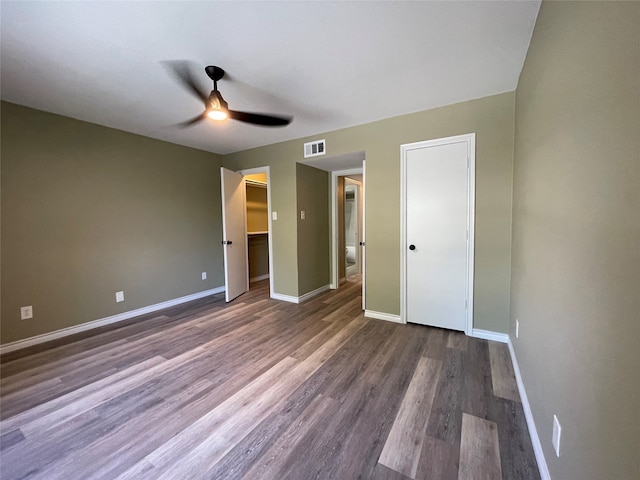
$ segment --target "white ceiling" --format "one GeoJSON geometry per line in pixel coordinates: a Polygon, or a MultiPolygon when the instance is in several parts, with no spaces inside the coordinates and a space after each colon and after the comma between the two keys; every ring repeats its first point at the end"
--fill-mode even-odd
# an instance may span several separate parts
{"type": "Polygon", "coordinates": [[[0,6],[1,30],[1,60],[0,93],[4,100],[172,142],[222,154],[301,137],[516,89],[539,7],[540,1],[310,2],[57,2],[1,1],[0,6]],[[191,60],[205,92],[212,87],[202,68],[210,64],[222,66],[229,74],[218,86],[231,109],[293,115],[294,121],[285,128],[262,128],[230,120],[220,124],[209,120],[189,129],[171,126],[200,114],[203,106],[177,83],[161,62],[180,59],[191,60]]]}

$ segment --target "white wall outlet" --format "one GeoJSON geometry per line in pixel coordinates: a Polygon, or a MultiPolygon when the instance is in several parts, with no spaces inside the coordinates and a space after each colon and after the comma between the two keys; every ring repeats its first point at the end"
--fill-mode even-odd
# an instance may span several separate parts
{"type": "Polygon", "coordinates": [[[33,318],[33,307],[31,306],[25,306],[20,308],[21,321],[22,320],[24,320],[33,318]]]}
{"type": "Polygon", "coordinates": [[[519,336],[519,321],[516,317],[515,324],[515,335],[517,339],[519,336]]]}
{"type": "Polygon", "coordinates": [[[560,457],[560,448],[561,430],[561,426],[556,415],[553,415],[553,427],[552,440],[553,446],[557,456],[560,457]]]}
{"type": "Polygon", "coordinates": [[[278,211],[273,211],[272,214],[272,220],[274,220],[274,221],[278,219],[277,212],[278,211]]]}
{"type": "Polygon", "coordinates": [[[201,274],[202,280],[206,280],[207,278],[207,272],[202,272],[202,276],[201,274]]]}
{"type": "Polygon", "coordinates": [[[306,212],[303,210],[300,211],[300,216],[301,220],[305,220],[306,216],[306,212]]]}
{"type": "Polygon", "coordinates": [[[115,293],[116,301],[118,303],[123,302],[124,300],[124,293],[123,291],[119,291],[115,293]]]}

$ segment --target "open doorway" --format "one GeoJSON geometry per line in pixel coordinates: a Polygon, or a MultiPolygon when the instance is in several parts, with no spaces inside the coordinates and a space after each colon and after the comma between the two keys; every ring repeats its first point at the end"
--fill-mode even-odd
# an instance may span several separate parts
{"type": "MultiPolygon", "coordinates": [[[[339,245],[341,236],[340,231],[344,229],[344,179],[347,177],[360,184],[358,195],[359,203],[357,211],[359,215],[358,222],[358,241],[353,244],[352,251],[356,251],[355,258],[358,265],[358,281],[361,281],[362,309],[366,309],[366,244],[365,240],[366,196],[366,164],[364,151],[356,151],[351,153],[331,156],[317,156],[298,162],[331,173],[331,207],[330,230],[331,240],[330,289],[338,289],[340,285],[340,278],[346,279],[347,258],[346,240],[339,245]]],[[[355,269],[352,265],[351,272],[355,269]]]]}
{"type": "Polygon", "coordinates": [[[363,159],[361,168],[332,171],[332,268],[331,289],[337,289],[347,279],[362,281],[362,308],[365,309],[366,301],[365,264],[365,196],[365,163],[363,159]]]}
{"type": "Polygon", "coordinates": [[[268,279],[269,289],[269,296],[273,291],[273,266],[272,261],[270,179],[269,167],[260,167],[238,171],[244,176],[246,192],[245,199],[246,206],[247,260],[247,266],[249,282],[249,290],[264,289],[268,279]]]}
{"type": "Polygon", "coordinates": [[[338,249],[340,256],[339,281],[357,275],[361,274],[362,256],[362,203],[361,199],[362,185],[362,174],[357,175],[340,177],[339,182],[342,178],[343,186],[343,193],[339,207],[340,224],[339,228],[338,249]]]}

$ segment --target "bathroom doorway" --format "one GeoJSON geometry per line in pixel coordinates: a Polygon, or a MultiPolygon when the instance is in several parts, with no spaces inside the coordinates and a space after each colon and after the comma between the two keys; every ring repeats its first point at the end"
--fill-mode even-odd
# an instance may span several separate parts
{"type": "Polygon", "coordinates": [[[361,236],[362,228],[361,224],[362,214],[361,210],[362,206],[360,195],[362,186],[361,182],[353,178],[346,176],[344,180],[343,215],[343,223],[341,244],[344,245],[344,278],[352,277],[361,273],[361,236]]]}

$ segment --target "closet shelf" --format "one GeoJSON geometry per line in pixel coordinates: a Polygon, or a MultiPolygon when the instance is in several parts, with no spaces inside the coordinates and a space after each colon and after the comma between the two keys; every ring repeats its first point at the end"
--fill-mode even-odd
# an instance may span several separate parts
{"type": "Polygon", "coordinates": [[[252,235],[264,235],[268,234],[268,231],[258,231],[254,232],[247,232],[247,235],[251,236],[252,235]]]}

